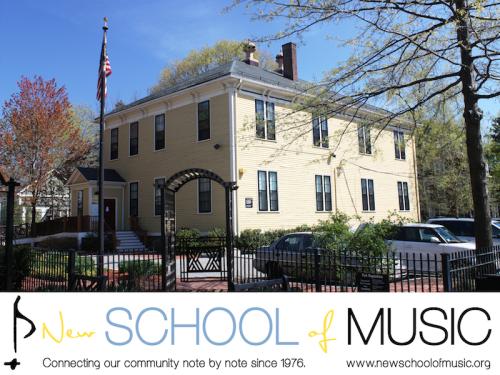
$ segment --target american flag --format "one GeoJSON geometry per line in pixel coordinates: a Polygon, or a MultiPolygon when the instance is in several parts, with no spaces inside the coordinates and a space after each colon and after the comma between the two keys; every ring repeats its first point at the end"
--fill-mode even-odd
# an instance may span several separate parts
{"type": "Polygon", "coordinates": [[[107,42],[106,38],[106,34],[104,34],[101,53],[98,74],[97,95],[97,99],[99,102],[102,98],[101,92],[102,82],[104,78],[104,97],[107,93],[107,86],[106,77],[111,76],[112,71],[108,56],[106,52],[106,46],[107,42]]]}

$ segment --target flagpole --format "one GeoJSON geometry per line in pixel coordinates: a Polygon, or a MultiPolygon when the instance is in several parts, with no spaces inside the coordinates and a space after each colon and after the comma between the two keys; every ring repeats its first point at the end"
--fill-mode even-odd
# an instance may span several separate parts
{"type": "MultiPolygon", "coordinates": [[[[98,189],[99,193],[98,198],[98,230],[99,254],[102,255],[104,252],[104,245],[105,241],[104,232],[104,172],[103,147],[104,129],[104,118],[106,91],[106,74],[104,65],[106,62],[106,34],[108,29],[107,22],[107,17],[104,18],[103,33],[103,41],[101,57],[101,67],[100,72],[101,76],[100,85],[100,120],[99,143],[99,166],[98,189]]],[[[103,276],[103,259],[100,255],[98,263],[98,275],[103,276]]]]}

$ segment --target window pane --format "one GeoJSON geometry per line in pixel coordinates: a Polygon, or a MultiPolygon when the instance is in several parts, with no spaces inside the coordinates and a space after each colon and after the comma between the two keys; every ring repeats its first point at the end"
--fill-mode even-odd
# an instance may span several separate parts
{"type": "Polygon", "coordinates": [[[358,125],[358,139],[359,153],[364,154],[365,152],[364,132],[362,125],[358,125]]]}
{"type": "Polygon", "coordinates": [[[165,148],[165,116],[166,115],[163,114],[155,116],[155,150],[159,150],[165,148]]]}
{"type": "Polygon", "coordinates": [[[157,187],[158,183],[164,184],[165,182],[165,178],[161,178],[159,179],[155,179],[155,215],[161,215],[162,210],[161,203],[161,190],[158,186],[157,187]]]}
{"type": "Polygon", "coordinates": [[[130,211],[129,215],[132,217],[137,217],[138,215],[138,183],[131,183],[130,186],[130,211]]]}
{"type": "Polygon", "coordinates": [[[369,201],[369,205],[370,211],[375,211],[375,204],[374,189],[374,185],[373,180],[369,179],[368,182],[368,189],[369,201]]]}
{"type": "Polygon", "coordinates": [[[115,128],[111,130],[111,136],[110,155],[110,159],[113,160],[118,158],[118,135],[119,129],[117,128],[115,128]]]}
{"type": "Polygon", "coordinates": [[[129,147],[129,153],[130,155],[134,155],[138,154],[138,122],[135,122],[130,124],[130,137],[129,142],[130,140],[129,147]]]}
{"type": "Polygon", "coordinates": [[[321,120],[321,146],[325,148],[328,148],[328,121],[326,117],[322,117],[321,120]]]}
{"type": "Polygon", "coordinates": [[[258,190],[259,206],[259,210],[262,211],[267,211],[268,209],[267,188],[267,179],[266,172],[264,171],[259,171],[258,174],[258,190]]]}
{"type": "Polygon", "coordinates": [[[82,192],[81,190],[77,192],[77,216],[83,216],[83,190],[82,192]]]}
{"type": "Polygon", "coordinates": [[[397,131],[395,131],[393,132],[394,136],[394,140],[395,154],[395,158],[397,159],[401,159],[401,156],[399,142],[399,132],[397,131]]]}
{"type": "Polygon", "coordinates": [[[210,139],[210,118],[209,101],[205,101],[198,104],[198,141],[210,139]]]}
{"type": "Polygon", "coordinates": [[[313,125],[313,142],[314,146],[320,146],[320,129],[319,118],[315,117],[317,118],[313,118],[312,127],[313,125]]]}
{"type": "Polygon", "coordinates": [[[400,155],[401,159],[406,159],[405,147],[404,134],[403,132],[399,132],[399,137],[400,155]]]}
{"type": "Polygon", "coordinates": [[[274,103],[271,103],[267,102],[266,105],[267,128],[267,139],[271,140],[275,140],[276,139],[275,130],[275,108],[274,103]]]}
{"type": "Polygon", "coordinates": [[[361,179],[361,183],[362,201],[362,210],[364,211],[368,211],[368,197],[367,184],[366,179],[361,179]]]}
{"type": "Polygon", "coordinates": [[[270,210],[273,211],[278,211],[279,207],[278,206],[278,190],[277,173],[275,172],[269,172],[269,183],[270,205],[270,210]]]}
{"type": "Polygon", "coordinates": [[[255,104],[256,126],[256,137],[259,138],[264,139],[265,137],[264,108],[264,102],[261,100],[255,100],[255,104]]]}
{"type": "Polygon", "coordinates": [[[316,210],[319,211],[323,211],[324,209],[323,196],[323,185],[322,176],[318,175],[315,176],[316,196],[316,210]]]}
{"type": "Polygon", "coordinates": [[[332,211],[332,203],[331,184],[331,180],[330,176],[324,176],[324,185],[325,205],[325,211],[332,211]]]}
{"type": "Polygon", "coordinates": [[[365,148],[365,152],[366,154],[370,154],[372,153],[371,140],[370,126],[365,126],[364,129],[365,148]]]}
{"type": "Polygon", "coordinates": [[[410,210],[409,194],[408,189],[408,185],[406,181],[405,183],[404,181],[403,186],[404,205],[405,210],[410,210]]]}
{"type": "Polygon", "coordinates": [[[201,178],[198,181],[198,207],[200,213],[207,213],[211,212],[211,179],[201,178]]]}
{"type": "Polygon", "coordinates": [[[403,193],[402,182],[397,182],[398,194],[399,204],[399,208],[400,210],[404,210],[404,198],[403,193]]]}

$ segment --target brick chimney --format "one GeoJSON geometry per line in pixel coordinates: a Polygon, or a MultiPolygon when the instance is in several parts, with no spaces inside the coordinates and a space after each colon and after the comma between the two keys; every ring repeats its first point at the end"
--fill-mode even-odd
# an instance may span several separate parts
{"type": "Polygon", "coordinates": [[[242,61],[246,63],[246,64],[255,66],[259,66],[259,62],[254,56],[254,54],[256,50],[256,45],[252,42],[250,40],[246,40],[243,45],[243,49],[246,55],[245,59],[242,61]]]}
{"type": "Polygon", "coordinates": [[[296,51],[296,47],[295,43],[290,42],[282,45],[283,57],[283,76],[294,81],[298,81],[297,64],[296,51]]]}

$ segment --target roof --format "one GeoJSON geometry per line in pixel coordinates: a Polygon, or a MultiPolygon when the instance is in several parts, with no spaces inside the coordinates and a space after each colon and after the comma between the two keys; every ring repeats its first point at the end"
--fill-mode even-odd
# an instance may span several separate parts
{"type": "MultiPolygon", "coordinates": [[[[89,181],[93,181],[98,179],[98,168],[77,167],[77,169],[83,176],[83,177],[89,181]]],[[[104,179],[105,181],[114,182],[126,182],[115,169],[105,169],[104,172],[104,179]]]]}
{"type": "MultiPolygon", "coordinates": [[[[299,93],[310,87],[311,83],[303,80],[293,81],[276,72],[270,71],[263,68],[247,64],[241,61],[234,61],[213,68],[194,77],[186,80],[176,85],[171,86],[121,107],[108,112],[106,116],[112,115],[165,96],[226,76],[236,76],[276,86],[295,91],[299,93]]],[[[388,115],[390,112],[381,108],[366,104],[361,108],[383,115],[388,115]]]]}

